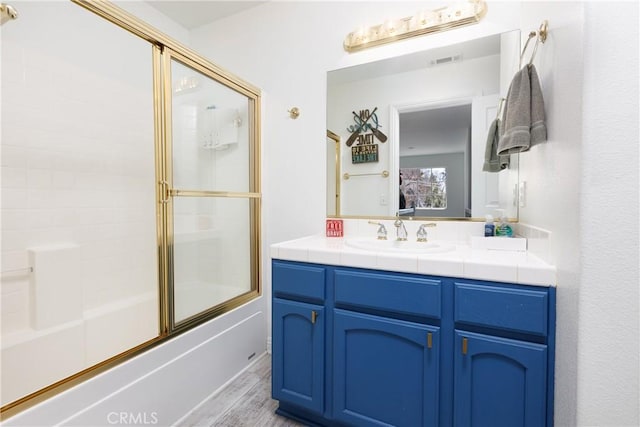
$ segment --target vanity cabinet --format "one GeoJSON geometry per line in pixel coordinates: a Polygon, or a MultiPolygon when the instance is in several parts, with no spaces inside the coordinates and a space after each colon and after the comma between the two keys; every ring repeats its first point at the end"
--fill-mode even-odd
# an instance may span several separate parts
{"type": "Polygon", "coordinates": [[[549,323],[553,323],[553,308],[550,301],[553,295],[548,289],[498,284],[488,285],[456,280],[453,284],[454,296],[455,344],[454,349],[454,426],[543,426],[552,423],[552,418],[547,419],[547,407],[551,404],[553,377],[553,362],[549,355],[549,344],[553,345],[554,332],[549,328],[549,323]]]}
{"type": "Polygon", "coordinates": [[[336,419],[349,425],[366,426],[376,425],[385,426],[433,426],[438,424],[439,366],[439,328],[399,320],[336,309],[334,313],[333,392],[333,414],[336,419]]]}
{"type": "Polygon", "coordinates": [[[273,300],[273,343],[278,347],[273,349],[273,398],[280,400],[287,401],[318,414],[322,413],[324,406],[324,323],[324,310],[322,306],[278,299],[273,300]]]}
{"type": "Polygon", "coordinates": [[[555,288],[518,285],[274,260],[273,271],[273,397],[280,402],[278,413],[318,425],[337,426],[551,426],[553,422],[553,376],[555,328],[555,288]]]}
{"type": "Polygon", "coordinates": [[[331,268],[333,280],[333,378],[332,385],[334,418],[349,425],[370,426],[430,426],[438,423],[440,341],[438,324],[441,312],[441,281],[428,278],[396,273],[375,272],[355,269],[331,268]]]}
{"type": "Polygon", "coordinates": [[[490,426],[495,427],[546,426],[547,346],[532,343],[461,331],[456,331],[455,363],[454,426],[490,426]]]}
{"type": "Polygon", "coordinates": [[[326,318],[324,305],[325,269],[308,265],[290,264],[274,265],[273,277],[278,286],[274,286],[272,306],[272,396],[282,402],[287,402],[316,414],[322,414],[324,407],[325,389],[324,385],[325,365],[325,330],[326,318]]]}

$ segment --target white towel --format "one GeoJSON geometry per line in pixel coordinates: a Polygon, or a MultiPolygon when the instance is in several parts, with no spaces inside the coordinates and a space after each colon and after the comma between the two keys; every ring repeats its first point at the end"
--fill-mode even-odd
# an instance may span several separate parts
{"type": "Polygon", "coordinates": [[[516,73],[509,88],[505,104],[503,132],[498,143],[497,155],[504,155],[526,151],[533,145],[547,140],[544,110],[544,102],[539,79],[534,65],[528,65],[516,73]]]}

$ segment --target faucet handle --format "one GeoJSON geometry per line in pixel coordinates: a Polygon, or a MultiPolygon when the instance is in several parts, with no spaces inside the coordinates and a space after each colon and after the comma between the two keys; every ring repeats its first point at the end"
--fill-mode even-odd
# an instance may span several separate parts
{"type": "Polygon", "coordinates": [[[387,232],[386,228],[383,223],[374,221],[368,221],[369,224],[376,225],[379,227],[377,231],[377,239],[380,240],[387,240],[387,232]]]}
{"type": "Polygon", "coordinates": [[[437,226],[437,223],[424,223],[422,224],[421,224],[417,232],[417,241],[420,242],[427,242],[427,234],[426,227],[433,227],[437,226]]]}

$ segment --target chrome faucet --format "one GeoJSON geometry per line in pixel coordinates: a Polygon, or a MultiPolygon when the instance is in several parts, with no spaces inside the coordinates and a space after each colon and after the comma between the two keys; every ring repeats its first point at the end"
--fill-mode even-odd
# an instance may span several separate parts
{"type": "Polygon", "coordinates": [[[380,240],[387,240],[387,232],[386,227],[382,223],[374,221],[369,221],[368,220],[369,224],[378,225],[377,235],[377,239],[380,240]]]}
{"type": "Polygon", "coordinates": [[[407,231],[405,226],[403,222],[399,217],[397,214],[395,222],[394,220],[394,225],[396,228],[397,239],[395,240],[402,241],[406,241],[407,239],[407,231]]]}
{"type": "Polygon", "coordinates": [[[434,223],[425,223],[421,224],[417,232],[417,242],[427,242],[427,234],[426,227],[434,227],[438,224],[434,223]]]}

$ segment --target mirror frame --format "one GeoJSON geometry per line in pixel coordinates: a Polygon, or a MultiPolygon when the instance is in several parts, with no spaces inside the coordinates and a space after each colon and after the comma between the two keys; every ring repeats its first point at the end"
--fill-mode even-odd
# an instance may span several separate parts
{"type": "MultiPolygon", "coordinates": [[[[341,217],[340,212],[341,195],[340,192],[341,186],[340,182],[341,160],[341,140],[340,136],[328,129],[326,131],[326,137],[335,143],[335,186],[334,190],[335,206],[335,214],[325,216],[329,217],[341,217]]],[[[327,199],[328,194],[329,190],[329,186],[327,186],[325,199],[327,199]]],[[[327,141],[328,144],[332,142],[327,141]]]]}

